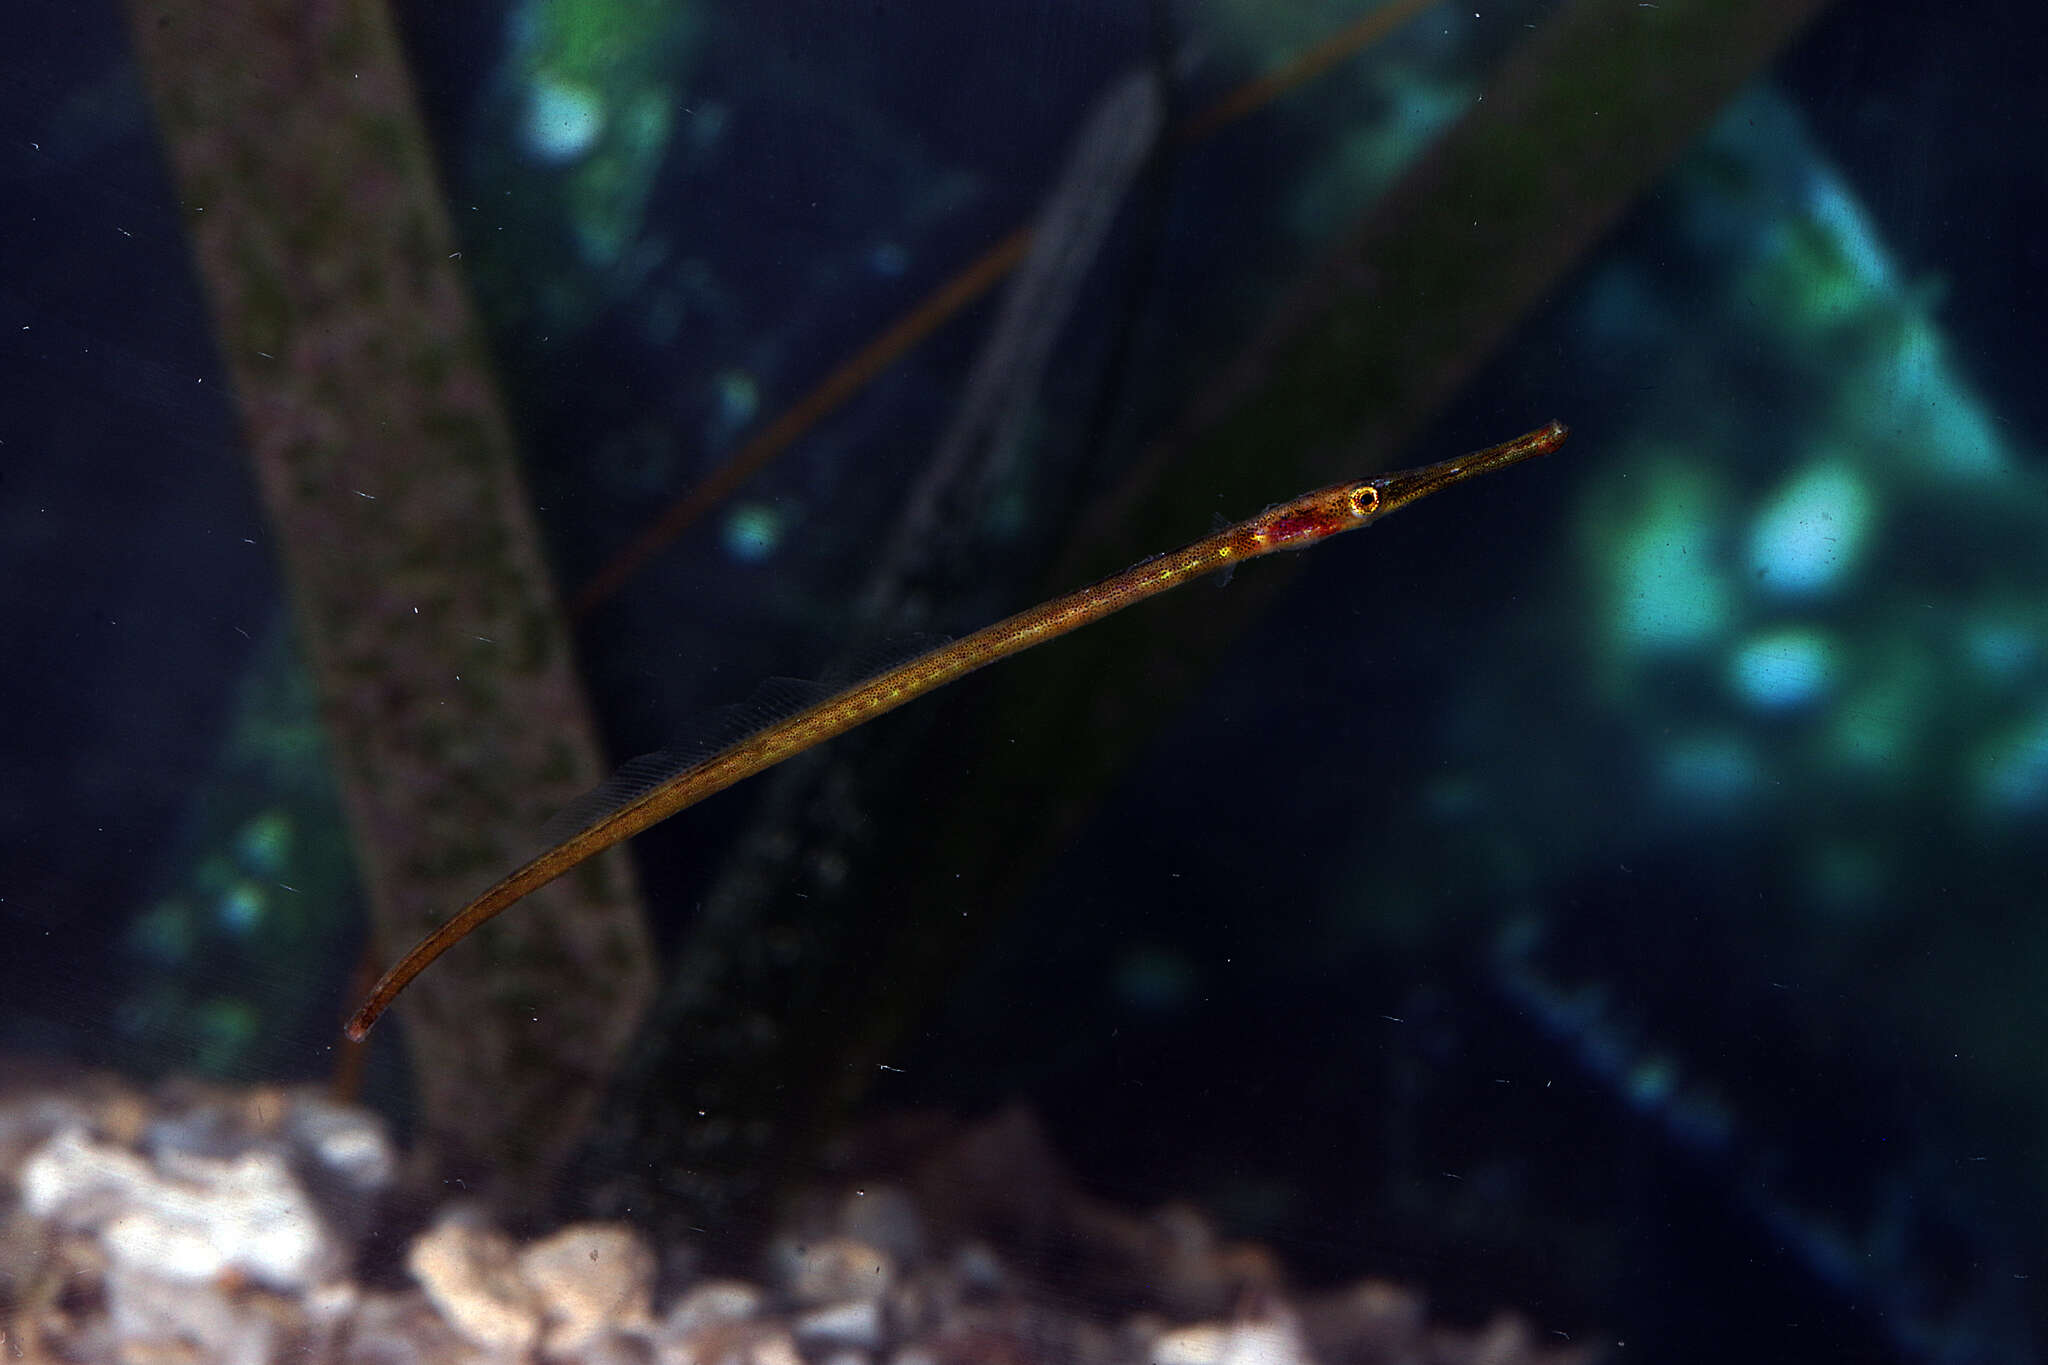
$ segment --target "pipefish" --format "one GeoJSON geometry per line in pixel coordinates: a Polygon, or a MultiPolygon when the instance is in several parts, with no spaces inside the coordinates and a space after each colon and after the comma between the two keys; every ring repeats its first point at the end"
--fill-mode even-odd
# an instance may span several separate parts
{"type": "Polygon", "coordinates": [[[1303,549],[1343,532],[1359,529],[1435,492],[1557,449],[1569,432],[1556,420],[1509,441],[1445,461],[1318,490],[1276,505],[1175,551],[1150,558],[1097,584],[1060,596],[950,643],[940,645],[756,731],[609,807],[495,884],[420,941],[380,979],[345,1027],[346,1036],[359,1043],[403,988],[445,951],[493,916],[597,854],[722,790],[987,665],[1044,643],[1199,577],[1278,551],[1303,549]]]}

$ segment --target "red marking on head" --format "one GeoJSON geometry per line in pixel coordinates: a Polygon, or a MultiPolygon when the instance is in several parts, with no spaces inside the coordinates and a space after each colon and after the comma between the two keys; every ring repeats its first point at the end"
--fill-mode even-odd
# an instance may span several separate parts
{"type": "Polygon", "coordinates": [[[1275,516],[1260,528],[1267,541],[1278,548],[1298,542],[1311,543],[1326,537],[1344,528],[1345,519],[1328,511],[1296,510],[1275,516]]]}

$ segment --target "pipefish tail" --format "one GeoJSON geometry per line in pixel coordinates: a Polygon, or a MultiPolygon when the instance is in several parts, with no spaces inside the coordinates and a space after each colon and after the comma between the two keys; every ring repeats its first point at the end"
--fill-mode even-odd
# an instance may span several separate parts
{"type": "Polygon", "coordinates": [[[1510,441],[1439,463],[1321,489],[1282,503],[1170,553],[1150,558],[1100,583],[1066,594],[901,663],[740,739],[611,807],[495,884],[418,943],[380,979],[344,1028],[348,1038],[360,1042],[404,987],[452,945],[518,900],[620,842],[734,784],[992,663],[1034,647],[1202,576],[1272,553],[1301,549],[1366,525],[1440,490],[1556,450],[1569,434],[1564,424],[1555,421],[1510,441]]]}

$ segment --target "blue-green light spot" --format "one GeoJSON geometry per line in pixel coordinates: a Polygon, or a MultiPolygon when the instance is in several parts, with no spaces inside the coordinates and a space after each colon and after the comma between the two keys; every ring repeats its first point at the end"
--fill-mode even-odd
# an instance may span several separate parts
{"type": "Polygon", "coordinates": [[[718,407],[717,422],[724,430],[731,431],[743,426],[753,419],[759,408],[759,394],[757,382],[746,370],[730,369],[719,373],[715,381],[718,407]]]}
{"type": "Polygon", "coordinates": [[[281,874],[289,857],[291,847],[292,823],[289,815],[282,811],[269,811],[250,819],[235,836],[235,845],[239,861],[251,874],[266,877],[274,877],[281,874]]]}
{"type": "Polygon", "coordinates": [[[1793,710],[1817,702],[1832,690],[1835,672],[1834,647],[1820,635],[1804,629],[1787,629],[1750,639],[1737,649],[1730,662],[1730,681],[1740,697],[1756,709],[1777,712],[1793,710]]]}
{"type": "Polygon", "coordinates": [[[1994,432],[1980,400],[1963,383],[1948,360],[1942,336],[1928,319],[1915,317],[1903,326],[1883,397],[1899,423],[1911,423],[1912,449],[1943,473],[1966,478],[1980,478],[2006,471],[2008,464],[2002,443],[1994,432]]]}
{"type": "Polygon", "coordinates": [[[1980,620],[1967,627],[1963,640],[1966,657],[1979,674],[1999,682],[2014,682],[2034,665],[2040,654],[2040,642],[2030,629],[2011,621],[1980,620]]]}
{"type": "Polygon", "coordinates": [[[1752,749],[1737,739],[1719,736],[1704,736],[1675,743],[1663,756],[1662,778],[1671,795],[1698,806],[1719,807],[1734,803],[1751,793],[1761,781],[1761,770],[1752,749]]]}
{"type": "Polygon", "coordinates": [[[2048,803],[2048,716],[2039,717],[2003,735],[1986,751],[1980,763],[1977,784],[1982,799],[1995,815],[2011,815],[2036,810],[2048,803]]]}
{"type": "Polygon", "coordinates": [[[1676,1087],[1677,1073],[1675,1065],[1667,1058],[1653,1055],[1645,1058],[1632,1068],[1624,1082],[1630,1103],[1641,1109],[1654,1108],[1670,1096],[1676,1087]]]}
{"type": "Polygon", "coordinates": [[[216,907],[216,916],[221,927],[234,934],[244,934],[255,928],[263,919],[266,908],[266,898],[259,888],[249,882],[240,882],[228,890],[220,899],[216,907]]]}
{"type": "Polygon", "coordinates": [[[1622,546],[1618,568],[1619,631],[1626,640],[1644,649],[1680,649],[1704,643],[1725,629],[1730,613],[1726,585],[1713,564],[1713,529],[1681,501],[1666,504],[1627,537],[1622,546]]]}
{"type": "Polygon", "coordinates": [[[1757,581],[1766,589],[1789,597],[1813,597],[1835,588],[1857,566],[1866,543],[1873,518],[1873,500],[1861,476],[1845,465],[1830,463],[1810,467],[1781,489],[1755,520],[1750,539],[1750,559],[1757,581]]]}
{"type": "Polygon", "coordinates": [[[758,503],[738,505],[728,516],[723,529],[723,544],[728,554],[741,562],[756,563],[766,560],[778,549],[783,533],[783,518],[773,507],[758,503]]]}
{"type": "Polygon", "coordinates": [[[1843,265],[1857,285],[1870,292],[1883,293],[1892,289],[1894,272],[1877,234],[1860,204],[1850,198],[1838,181],[1823,178],[1810,188],[1807,210],[1840,257],[1843,265]]]}
{"type": "Polygon", "coordinates": [[[605,108],[596,93],[579,84],[542,75],[529,87],[521,136],[525,146],[536,158],[556,164],[578,160],[588,154],[599,140],[605,125],[605,108]]]}

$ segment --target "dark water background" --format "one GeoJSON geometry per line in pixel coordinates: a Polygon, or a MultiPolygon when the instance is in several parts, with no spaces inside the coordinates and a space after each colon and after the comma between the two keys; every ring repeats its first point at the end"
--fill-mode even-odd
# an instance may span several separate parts
{"type": "MultiPolygon", "coordinates": [[[[2039,1346],[2047,1175],[2048,483],[2044,476],[2041,34],[2024,6],[1840,3],[1736,99],[1394,462],[1421,463],[1561,416],[1577,433],[1562,455],[1316,552],[1283,598],[1159,728],[1036,884],[959,894],[1016,907],[932,988],[867,1103],[976,1112],[1024,1096],[1094,1190],[1127,1204],[1191,1197],[1317,1283],[1370,1271],[1420,1283],[1454,1317],[1505,1305],[1679,1359],[2031,1360],[2039,1346]]],[[[9,665],[0,671],[0,917],[10,958],[0,1046],[146,1070],[305,1078],[328,1070],[363,915],[265,524],[118,12],[32,4],[0,19],[0,560],[9,665]]],[[[1162,39],[1139,6],[767,6],[700,15],[666,58],[623,74],[673,106],[638,199],[578,207],[573,168],[518,141],[532,77],[505,12],[458,4],[408,16],[407,39],[565,589],[845,354],[1040,202],[1090,101],[1162,39]]],[[[932,613],[951,632],[1030,602],[1061,533],[1135,459],[1548,6],[1440,9],[1134,187],[1038,393],[1025,459],[1058,469],[1065,502],[1025,473],[1004,490],[1009,552],[932,613]]],[[[814,672],[848,645],[849,597],[950,413],[994,308],[981,304],[906,358],[653,564],[578,637],[612,751],[630,756],[771,675],[814,672]]],[[[658,938],[677,953],[720,854],[752,817],[743,791],[641,841],[658,938]]],[[[1175,13],[1163,32],[1198,51],[1185,96],[1197,106],[1320,32],[1275,33],[1247,9],[1175,13]]],[[[371,1091],[402,1111],[403,1072],[387,1051],[371,1091]]],[[[915,779],[887,802],[899,832],[922,819],[915,779]]]]}

